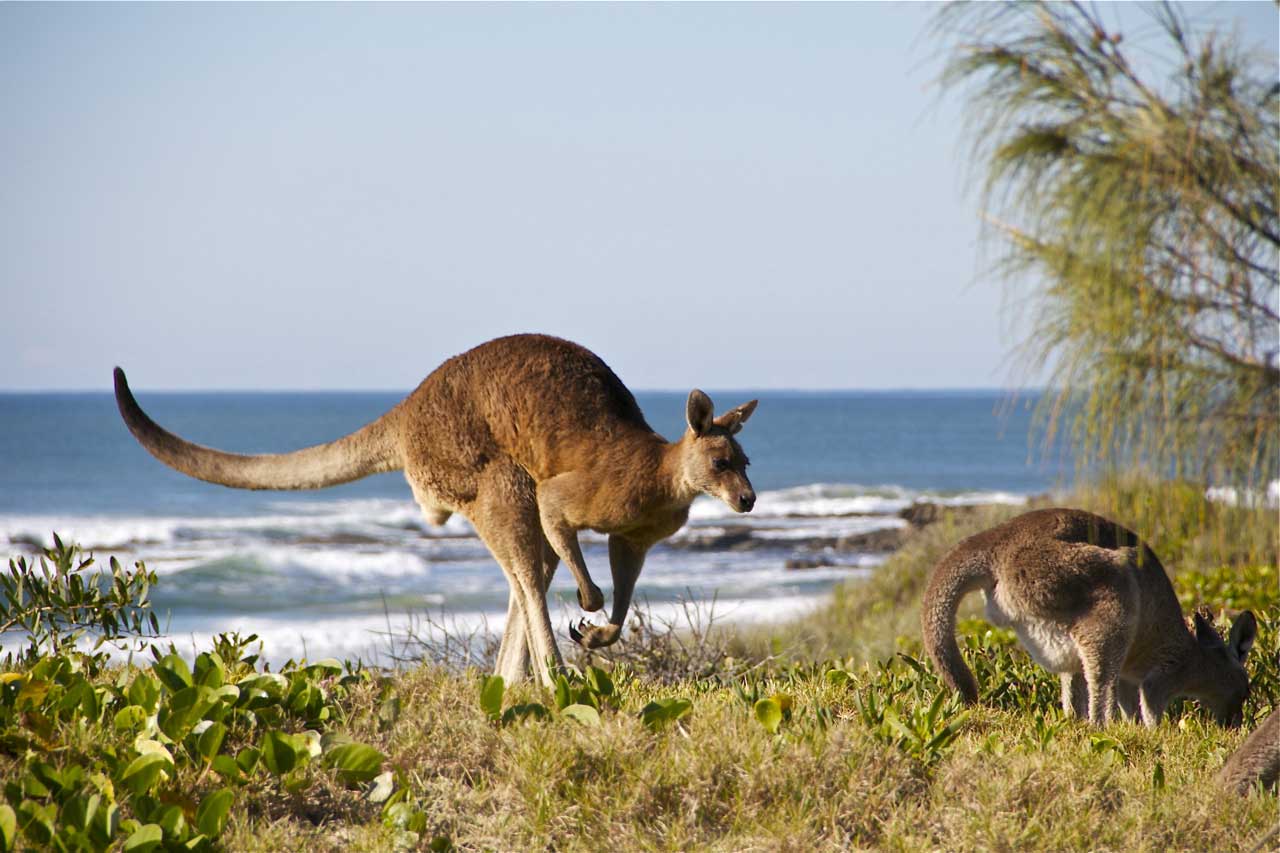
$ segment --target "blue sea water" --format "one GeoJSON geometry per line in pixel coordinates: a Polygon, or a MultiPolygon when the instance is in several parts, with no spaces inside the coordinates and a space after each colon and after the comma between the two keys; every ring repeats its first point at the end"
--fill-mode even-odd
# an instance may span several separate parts
{"type": "MultiPolygon", "coordinates": [[[[423,522],[398,472],[314,492],[248,492],[201,483],[168,469],[148,455],[127,432],[108,393],[0,394],[0,542],[12,554],[32,551],[55,531],[103,555],[144,560],[162,576],[153,598],[171,635],[198,646],[216,631],[238,629],[262,634],[274,659],[297,654],[376,657],[379,641],[374,632],[423,610],[464,625],[499,627],[506,602],[506,579],[462,518],[436,529],[423,522]]],[[[1042,454],[1029,435],[1034,395],[1012,402],[999,392],[725,392],[712,394],[720,410],[758,396],[760,406],[740,436],[760,500],[754,513],[739,516],[711,499],[699,499],[686,530],[651,552],[637,592],[656,612],[684,598],[714,600],[727,618],[776,619],[820,601],[836,581],[873,567],[884,555],[831,547],[839,537],[902,524],[896,513],[915,500],[1016,502],[1063,484],[1066,472],[1054,454],[1042,454]],[[786,569],[787,559],[825,553],[836,565],[802,572],[786,569]],[[733,550],[688,547],[732,530],[741,538],[733,550]]],[[[136,387],[140,404],[162,425],[192,441],[235,452],[280,452],[334,439],[379,416],[403,396],[391,393],[151,393],[136,387]]],[[[684,394],[653,392],[636,394],[652,426],[670,439],[683,431],[684,394]]],[[[595,578],[608,593],[607,557],[600,537],[583,534],[584,551],[595,578]]],[[[568,573],[561,570],[553,587],[559,625],[576,616],[568,573]]]]}

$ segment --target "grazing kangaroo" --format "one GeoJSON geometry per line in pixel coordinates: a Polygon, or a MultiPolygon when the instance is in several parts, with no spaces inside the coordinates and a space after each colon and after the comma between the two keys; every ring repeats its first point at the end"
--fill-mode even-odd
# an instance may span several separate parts
{"type": "Polygon", "coordinates": [[[1258,781],[1265,787],[1275,787],[1280,776],[1280,710],[1272,712],[1245,740],[1242,744],[1229,758],[1218,776],[1219,783],[1243,795],[1258,781]]]}
{"type": "Polygon", "coordinates": [[[977,588],[985,593],[987,619],[998,626],[1011,626],[1034,661],[1061,676],[1063,709],[1103,726],[1111,720],[1117,700],[1130,716],[1137,711],[1146,725],[1156,725],[1172,697],[1189,696],[1201,700],[1222,725],[1239,725],[1242,706],[1249,692],[1249,680],[1242,664],[1256,636],[1256,620],[1249,610],[1237,615],[1226,644],[1208,620],[1196,613],[1194,635],[1188,630],[1170,581],[1155,554],[1130,531],[1102,517],[1078,510],[1057,508],[1029,512],[961,541],[935,566],[923,599],[922,618],[924,646],[945,682],[971,704],[979,698],[976,681],[962,659],[955,637],[955,614],[961,598],[977,588]]]}
{"type": "Polygon", "coordinates": [[[691,503],[698,494],[712,494],[740,513],[751,511],[756,497],[745,471],[749,461],[734,438],[757,406],[754,400],[715,417],[711,398],[695,388],[687,399],[688,430],[677,442],[667,442],[647,424],[633,395],[602,360],[582,346],[544,335],[517,335],[493,340],[444,362],[398,405],[372,423],[336,441],[284,454],[236,455],[196,445],[163,430],[142,411],[131,394],[123,370],[115,369],[116,399],[124,421],[143,447],[167,466],[207,482],[245,489],[314,489],[354,480],[374,473],[403,469],[415,498],[430,523],[440,526],[455,512],[468,518],[505,573],[511,586],[507,618],[495,670],[510,683],[523,678],[533,653],[542,681],[551,683],[548,661],[564,666],[552,632],[545,594],[559,559],[567,563],[577,583],[579,604],[588,611],[601,610],[605,599],[586,569],[576,532],[588,528],[607,534],[614,591],[613,610],[606,626],[582,625],[573,637],[588,648],[611,644],[618,639],[647,550],[685,524],[691,503]]]}

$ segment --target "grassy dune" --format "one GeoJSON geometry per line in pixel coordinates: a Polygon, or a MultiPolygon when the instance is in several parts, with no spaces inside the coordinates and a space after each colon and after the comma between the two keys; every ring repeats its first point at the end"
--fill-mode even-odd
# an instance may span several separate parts
{"type": "Polygon", "coordinates": [[[223,645],[220,665],[196,662],[194,683],[238,684],[241,699],[223,717],[226,739],[206,750],[200,732],[167,712],[183,688],[169,660],[141,670],[113,668],[47,677],[55,687],[24,707],[18,696],[41,673],[19,673],[3,686],[0,774],[16,818],[17,845],[33,846],[35,816],[72,839],[80,800],[105,786],[71,776],[77,764],[108,779],[122,821],[112,845],[157,826],[154,849],[300,850],[403,849],[520,850],[1251,850],[1277,822],[1277,796],[1257,789],[1242,799],[1218,788],[1212,777],[1251,727],[1280,703],[1274,514],[1208,505],[1192,492],[1162,503],[1133,501],[1116,484],[1074,502],[1109,511],[1149,537],[1175,576],[1184,606],[1253,607],[1260,617],[1260,636],[1249,665],[1256,678],[1243,731],[1223,730],[1191,704],[1177,703],[1155,731],[1122,721],[1102,732],[1060,714],[1057,681],[1030,663],[1010,636],[975,619],[961,621],[962,645],[983,689],[984,705],[963,710],[921,661],[916,619],[920,590],[934,560],[956,540],[997,520],[1005,510],[943,520],[921,531],[869,580],[842,585],[826,608],[796,624],[675,644],[644,632],[631,637],[625,659],[581,661],[586,676],[566,679],[555,692],[525,684],[501,692],[480,673],[426,665],[391,675],[330,667],[286,668],[279,699],[244,700],[260,675],[249,649],[223,645]],[[139,738],[166,743],[173,765],[142,785],[125,768],[140,759],[139,738]],[[161,685],[157,723],[135,720],[122,710],[153,674],[161,685]],[[99,688],[100,703],[65,701],[80,675],[99,688]],[[204,804],[225,789],[230,807],[220,822],[204,804]]]}

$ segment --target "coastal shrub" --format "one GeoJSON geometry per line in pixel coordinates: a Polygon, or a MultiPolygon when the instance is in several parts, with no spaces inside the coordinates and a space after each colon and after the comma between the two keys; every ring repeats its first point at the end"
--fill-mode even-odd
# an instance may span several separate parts
{"type": "Polygon", "coordinates": [[[351,691],[376,678],[369,670],[331,660],[288,662],[276,673],[258,665],[258,655],[247,653],[256,637],[225,634],[215,638],[212,650],[195,656],[192,666],[171,645],[165,651],[147,637],[159,628],[147,596],[157,578],[141,564],[127,571],[112,557],[109,571],[91,571],[94,559],[54,536],[54,545],[34,565],[21,558],[12,559],[3,580],[0,625],[7,634],[21,634],[25,646],[6,655],[0,681],[0,778],[5,779],[0,804],[0,851],[26,846],[64,850],[201,850],[213,847],[243,791],[271,780],[284,791],[300,791],[315,784],[314,763],[342,786],[360,788],[380,777],[385,755],[330,728],[351,691]],[[149,649],[153,659],[149,666],[112,666],[102,644],[111,642],[134,652],[149,649]],[[91,634],[97,639],[90,652],[80,651],[79,641],[91,634]]]}
{"type": "MultiPolygon", "coordinates": [[[[271,778],[284,790],[297,791],[314,783],[308,768],[314,762],[331,771],[340,784],[359,787],[379,776],[385,756],[371,747],[335,733],[320,734],[328,722],[341,714],[338,703],[352,687],[372,678],[368,671],[345,669],[334,661],[288,663],[278,672],[258,670],[214,652],[200,654],[192,668],[171,649],[165,654],[155,648],[152,665],[95,671],[83,665],[87,656],[73,650],[46,655],[29,667],[5,673],[0,691],[0,767],[5,778],[3,800],[15,817],[14,830],[30,844],[68,850],[145,849],[208,849],[222,832],[240,791],[271,778]]],[[[223,649],[238,647],[238,640],[222,640],[223,649]]]]}
{"type": "MultiPolygon", "coordinates": [[[[94,651],[106,643],[127,646],[141,637],[158,633],[158,620],[150,609],[149,592],[157,577],[139,561],[132,570],[122,567],[114,557],[110,558],[108,571],[95,568],[95,559],[73,544],[66,546],[55,533],[53,547],[45,550],[32,563],[24,555],[9,559],[8,574],[0,574],[0,634],[7,642],[14,634],[22,634],[26,644],[17,649],[10,648],[3,659],[6,667],[35,663],[43,654],[57,654],[76,645],[87,633],[95,636],[94,651]]],[[[106,657],[94,657],[95,664],[100,664],[106,657]]]]}

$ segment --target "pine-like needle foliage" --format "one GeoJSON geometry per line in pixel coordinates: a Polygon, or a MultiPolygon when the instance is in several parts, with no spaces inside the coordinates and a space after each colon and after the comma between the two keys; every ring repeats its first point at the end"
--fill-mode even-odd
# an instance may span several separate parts
{"type": "Polygon", "coordinates": [[[1032,283],[1021,365],[1048,372],[1053,390],[1044,403],[1049,436],[1066,424],[1084,465],[1140,464],[1158,473],[1249,486],[1275,478],[1280,441],[1280,371],[1278,359],[1280,217],[1280,98],[1275,55],[1250,55],[1222,31],[1197,31],[1170,5],[1144,9],[1144,27],[1129,35],[1107,29],[1099,9],[1075,3],[1002,3],[947,6],[934,21],[949,50],[942,83],[966,96],[976,164],[984,176],[982,198],[998,251],[997,269],[1012,283],[1032,283]]]}

